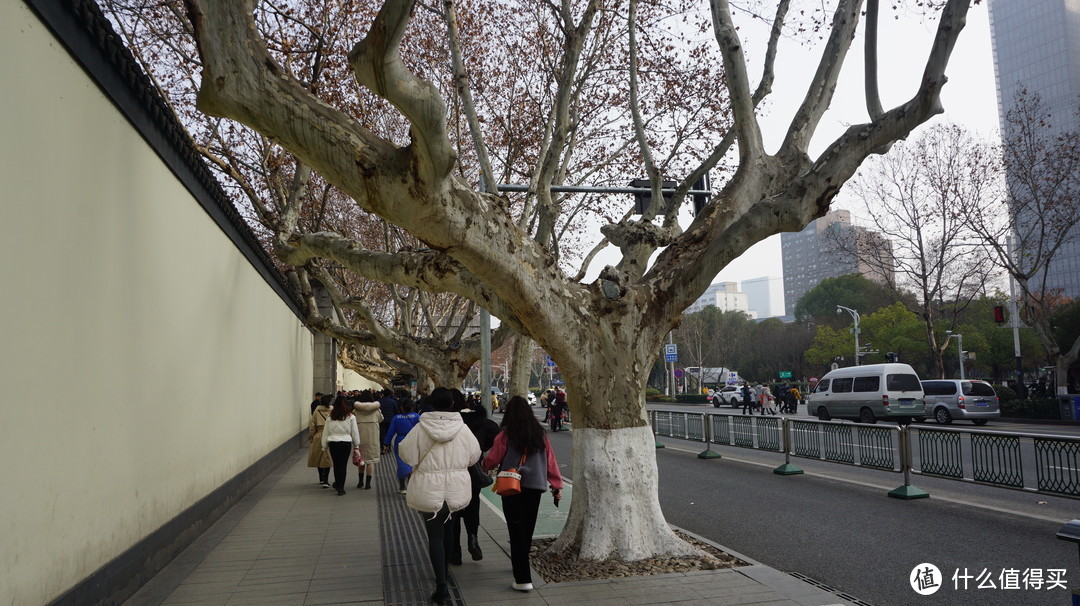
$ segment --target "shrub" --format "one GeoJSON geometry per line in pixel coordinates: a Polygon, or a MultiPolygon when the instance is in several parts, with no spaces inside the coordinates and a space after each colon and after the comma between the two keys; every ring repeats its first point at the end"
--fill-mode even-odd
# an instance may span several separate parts
{"type": "Polygon", "coordinates": [[[994,385],[994,389],[1002,403],[1009,401],[1013,401],[1017,399],[1017,395],[1013,389],[1004,385],[994,385]]]}
{"type": "Polygon", "coordinates": [[[647,398],[652,398],[661,394],[660,390],[650,387],[646,389],[645,394],[647,398]]]}

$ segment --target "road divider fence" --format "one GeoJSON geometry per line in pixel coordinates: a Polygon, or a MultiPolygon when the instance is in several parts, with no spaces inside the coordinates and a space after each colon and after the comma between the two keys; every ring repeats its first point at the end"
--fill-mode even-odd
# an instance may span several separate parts
{"type": "Polygon", "coordinates": [[[785,462],[773,471],[781,475],[799,475],[804,471],[792,463],[792,457],[816,460],[903,474],[903,484],[887,495],[906,500],[930,496],[910,483],[912,475],[922,475],[1043,494],[1080,499],[1080,438],[976,429],[867,424],[768,416],[652,410],[648,414],[654,435],[704,443],[707,448],[697,456],[704,459],[722,458],[711,445],[729,446],[782,453],[785,462]]]}

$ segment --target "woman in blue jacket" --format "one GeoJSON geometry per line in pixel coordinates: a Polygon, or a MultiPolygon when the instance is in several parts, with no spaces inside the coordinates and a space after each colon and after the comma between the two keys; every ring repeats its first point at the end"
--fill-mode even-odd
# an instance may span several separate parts
{"type": "Polygon", "coordinates": [[[388,451],[392,445],[394,454],[397,461],[397,474],[399,482],[399,493],[406,494],[406,478],[412,473],[412,467],[403,461],[398,454],[399,444],[419,421],[419,415],[415,412],[412,400],[408,398],[402,398],[398,403],[400,413],[394,416],[387,431],[384,441],[384,449],[388,451]]]}

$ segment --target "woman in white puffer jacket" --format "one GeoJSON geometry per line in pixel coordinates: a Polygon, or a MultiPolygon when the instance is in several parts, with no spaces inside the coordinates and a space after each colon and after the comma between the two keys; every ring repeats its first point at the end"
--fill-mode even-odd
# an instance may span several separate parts
{"type": "Polygon", "coordinates": [[[429,554],[436,579],[436,589],[430,599],[436,603],[445,603],[449,598],[447,583],[447,566],[453,547],[453,537],[448,521],[451,513],[465,508],[472,499],[471,482],[468,467],[479,460],[481,453],[478,441],[464,423],[460,414],[452,411],[454,401],[452,391],[441,387],[434,389],[428,400],[434,410],[422,414],[418,424],[399,445],[399,457],[413,467],[407,491],[406,501],[409,507],[419,511],[424,516],[429,542],[429,554]]]}

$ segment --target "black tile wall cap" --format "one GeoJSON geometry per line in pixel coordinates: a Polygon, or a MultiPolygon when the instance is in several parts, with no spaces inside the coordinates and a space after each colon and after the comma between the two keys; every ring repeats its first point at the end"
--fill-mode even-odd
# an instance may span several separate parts
{"type": "Polygon", "coordinates": [[[243,220],[190,140],[184,127],[166,104],[107,19],[93,0],[23,0],[34,11],[90,77],[126,118],[258,272],[301,320],[306,318],[302,299],[277,268],[247,223],[243,220]]]}

